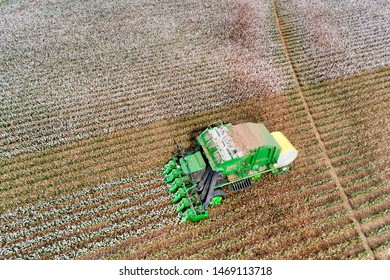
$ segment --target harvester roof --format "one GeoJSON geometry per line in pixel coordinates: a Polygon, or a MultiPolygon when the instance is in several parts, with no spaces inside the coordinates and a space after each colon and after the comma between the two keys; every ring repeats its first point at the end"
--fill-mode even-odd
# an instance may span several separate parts
{"type": "Polygon", "coordinates": [[[233,125],[231,129],[228,132],[228,134],[239,149],[245,153],[262,146],[278,146],[278,145],[274,138],[270,133],[266,127],[261,123],[240,123],[242,124],[233,125]]]}
{"type": "Polygon", "coordinates": [[[207,129],[198,137],[198,141],[203,148],[206,156],[208,158],[211,165],[214,169],[216,168],[215,164],[219,164],[223,162],[242,157],[249,154],[257,148],[264,146],[279,147],[277,142],[265,126],[261,123],[244,123],[236,125],[227,124],[207,129]]]}

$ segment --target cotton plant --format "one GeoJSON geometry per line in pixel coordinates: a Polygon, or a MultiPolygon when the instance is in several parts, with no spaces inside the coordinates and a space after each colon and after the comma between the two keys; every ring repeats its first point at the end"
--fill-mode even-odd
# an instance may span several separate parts
{"type": "MultiPolygon", "coordinates": [[[[83,231],[83,229],[96,225],[102,222],[108,222],[128,216],[124,221],[112,225],[99,230],[100,234],[114,230],[119,230],[129,225],[170,211],[166,210],[153,210],[153,205],[163,203],[170,209],[169,204],[169,195],[163,196],[155,200],[150,200],[137,205],[137,201],[141,199],[160,194],[166,189],[165,185],[155,188],[150,189],[150,185],[161,184],[161,179],[157,178],[128,187],[115,188],[134,180],[134,178],[120,180],[116,182],[101,185],[91,190],[83,190],[55,200],[55,204],[62,205],[62,208],[53,208],[45,211],[41,211],[46,207],[48,207],[54,203],[43,203],[27,209],[18,209],[19,211],[2,215],[1,219],[10,220],[8,224],[3,225],[1,229],[5,233],[2,239],[3,246],[1,251],[1,255],[5,256],[16,248],[20,251],[29,251],[29,248],[35,248],[41,244],[47,247],[57,240],[68,239],[68,237],[83,231]],[[145,209],[152,208],[143,215],[138,215],[136,219],[132,218],[132,213],[145,209]],[[54,228],[60,228],[35,237],[28,239],[28,237],[41,231],[46,231],[54,228]],[[62,203],[71,199],[77,199],[76,203],[68,204],[62,203]],[[89,193],[94,193],[104,191],[102,194],[89,197],[89,193]],[[30,211],[39,210],[38,214],[33,215],[29,215],[30,211]],[[120,208],[112,213],[108,210],[119,207],[120,208]],[[91,198],[88,199],[78,199],[84,196],[91,198]],[[19,215],[22,219],[15,219],[19,215]],[[100,216],[99,213],[107,213],[100,216]],[[135,190],[139,191],[132,195],[135,190]],[[78,211],[84,208],[87,210],[78,211]],[[89,217],[96,217],[90,220],[89,217]],[[106,201],[102,205],[101,201],[106,201]],[[27,217],[20,216],[25,214],[27,217]]],[[[72,237],[66,244],[73,244],[77,241],[84,241],[87,239],[80,237],[75,239],[72,237]]],[[[50,249],[46,248],[41,250],[35,251],[35,255],[39,253],[48,253],[50,249]]],[[[91,238],[97,235],[93,232],[88,236],[91,238]]],[[[34,256],[26,254],[27,258],[34,256]]],[[[58,244],[52,248],[58,248],[58,244]]],[[[65,244],[62,240],[60,244],[65,244]]]]}

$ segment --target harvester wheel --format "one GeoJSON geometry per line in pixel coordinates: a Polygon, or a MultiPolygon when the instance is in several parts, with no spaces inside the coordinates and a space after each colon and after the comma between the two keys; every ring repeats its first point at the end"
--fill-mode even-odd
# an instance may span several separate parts
{"type": "Polygon", "coordinates": [[[221,189],[215,189],[213,193],[213,197],[210,203],[211,206],[217,206],[221,204],[224,199],[226,199],[226,193],[221,189]]]}
{"type": "Polygon", "coordinates": [[[290,168],[290,166],[286,166],[278,169],[278,174],[281,174],[289,172],[290,168]]]}
{"type": "Polygon", "coordinates": [[[226,194],[224,190],[220,188],[216,189],[215,189],[213,193],[213,198],[219,196],[221,196],[223,200],[226,199],[226,194]]]}

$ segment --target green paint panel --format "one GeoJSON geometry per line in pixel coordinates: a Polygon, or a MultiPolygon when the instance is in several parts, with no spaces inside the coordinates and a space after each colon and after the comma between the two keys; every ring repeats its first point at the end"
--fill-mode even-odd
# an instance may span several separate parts
{"type": "Polygon", "coordinates": [[[241,146],[241,150],[245,153],[242,156],[223,161],[209,133],[213,128],[208,128],[197,137],[197,141],[202,147],[207,160],[214,171],[218,171],[225,175],[229,175],[239,173],[244,175],[250,171],[276,162],[279,156],[281,150],[280,146],[265,126],[261,123],[245,123],[234,126],[230,124],[221,125],[217,128],[224,126],[235,142],[234,134],[242,133],[238,137],[242,145],[247,142],[247,145],[241,146]]]}
{"type": "Polygon", "coordinates": [[[202,156],[201,152],[198,151],[193,154],[188,154],[184,157],[180,159],[180,164],[185,174],[188,174],[202,170],[206,167],[206,164],[202,156]]]}
{"type": "Polygon", "coordinates": [[[196,189],[200,183],[204,186],[205,182],[202,179],[209,181],[210,175],[215,176],[215,173],[204,172],[207,165],[215,172],[219,172],[217,180],[207,187],[213,187],[214,191],[233,184],[233,190],[238,190],[246,188],[249,180],[245,181],[244,185],[238,182],[251,177],[254,180],[259,180],[262,174],[269,172],[276,174],[287,172],[290,167],[285,167],[281,169],[274,166],[280,155],[282,148],[265,126],[260,123],[243,123],[238,125],[226,124],[222,124],[216,127],[211,127],[205,130],[197,137],[197,141],[201,148],[182,156],[175,155],[165,166],[163,173],[166,181],[169,185],[169,190],[172,194],[172,203],[177,203],[176,213],[181,217],[181,223],[188,221],[196,222],[208,218],[207,205],[216,206],[222,203],[223,197],[214,193],[210,203],[206,205],[205,200],[199,195],[201,190],[196,189]]]}

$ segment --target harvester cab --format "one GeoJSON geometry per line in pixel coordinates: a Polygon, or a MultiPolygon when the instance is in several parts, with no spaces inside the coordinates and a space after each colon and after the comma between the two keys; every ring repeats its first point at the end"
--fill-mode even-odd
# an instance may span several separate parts
{"type": "Polygon", "coordinates": [[[187,153],[181,152],[176,155],[167,163],[163,172],[166,182],[173,197],[171,202],[177,205],[177,210],[182,222],[189,220],[195,222],[209,217],[208,209],[211,206],[218,206],[226,197],[225,187],[231,191],[240,191],[251,186],[252,180],[259,179],[263,173],[270,172],[277,174],[287,172],[298,153],[288,139],[280,132],[271,132],[261,123],[245,123],[234,125],[229,123],[216,125],[205,130],[196,138],[198,146],[195,150],[187,153]]]}

